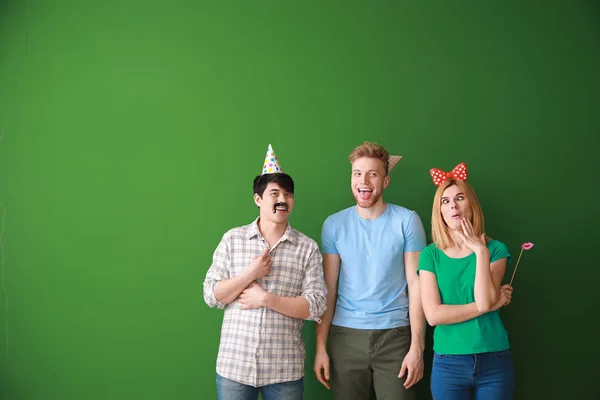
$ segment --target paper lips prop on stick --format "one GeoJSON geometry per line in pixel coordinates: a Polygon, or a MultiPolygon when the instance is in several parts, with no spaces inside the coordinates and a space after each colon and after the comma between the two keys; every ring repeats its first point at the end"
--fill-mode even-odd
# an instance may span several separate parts
{"type": "Polygon", "coordinates": [[[522,244],[520,253],[514,270],[509,284],[512,285],[513,280],[520,261],[522,255],[524,250],[530,250],[534,245],[534,244],[530,242],[527,242],[522,244]]]}

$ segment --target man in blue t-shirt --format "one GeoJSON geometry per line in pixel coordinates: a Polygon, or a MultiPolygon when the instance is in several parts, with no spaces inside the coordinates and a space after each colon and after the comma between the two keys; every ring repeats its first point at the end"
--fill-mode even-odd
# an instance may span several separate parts
{"type": "Polygon", "coordinates": [[[324,257],[324,271],[327,288],[327,309],[316,328],[317,339],[314,370],[320,382],[329,389],[331,384],[336,399],[370,399],[371,391],[375,391],[378,399],[414,399],[416,395],[414,386],[423,376],[423,359],[425,320],[420,298],[417,270],[420,252],[426,245],[425,231],[417,213],[400,206],[383,202],[383,191],[390,183],[389,172],[401,157],[390,156],[386,149],[375,143],[366,142],[353,150],[349,157],[352,165],[351,189],[357,204],[332,215],[325,220],[322,230],[322,250],[324,257]],[[327,351],[328,335],[331,362],[327,351]]]}

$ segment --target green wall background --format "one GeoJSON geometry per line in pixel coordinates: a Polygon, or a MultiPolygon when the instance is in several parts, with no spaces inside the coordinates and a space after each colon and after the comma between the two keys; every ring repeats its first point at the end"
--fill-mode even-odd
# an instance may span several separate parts
{"type": "MultiPolygon", "coordinates": [[[[1,387],[4,399],[216,399],[214,373],[222,313],[207,307],[202,300],[202,282],[221,234],[233,226],[249,223],[256,215],[251,188],[269,142],[298,185],[292,225],[318,240],[325,216],[352,204],[347,154],[363,140],[376,140],[404,158],[394,172],[385,199],[417,210],[428,227],[434,187],[427,173],[432,166],[448,169],[465,160],[486,214],[488,234],[507,243],[516,257],[521,243],[531,241],[537,245],[523,256],[515,282],[513,302],[502,314],[511,338],[517,373],[517,399],[599,399],[595,320],[599,303],[597,293],[598,202],[596,197],[600,120],[600,5],[593,1],[414,2],[236,1],[82,1],[0,0],[0,201],[5,213],[2,239],[3,281],[0,309],[1,387]]],[[[306,399],[331,399],[312,374],[314,324],[306,323],[304,332],[308,348],[306,399]]],[[[426,377],[419,386],[421,398],[428,399],[432,334],[429,330],[426,377]]]]}

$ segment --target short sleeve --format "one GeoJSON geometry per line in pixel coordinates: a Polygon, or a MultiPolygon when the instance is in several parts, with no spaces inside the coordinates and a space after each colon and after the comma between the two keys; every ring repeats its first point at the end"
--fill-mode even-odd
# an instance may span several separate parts
{"type": "Polygon", "coordinates": [[[321,246],[323,254],[339,254],[336,245],[336,240],[335,227],[333,222],[331,218],[327,218],[323,224],[321,235],[321,240],[322,244],[321,246]]]}
{"type": "Polygon", "coordinates": [[[436,274],[436,268],[434,255],[435,249],[434,245],[430,245],[425,247],[420,254],[419,263],[417,271],[417,274],[419,274],[421,270],[428,271],[432,273],[436,274]]]}
{"type": "Polygon", "coordinates": [[[411,214],[410,218],[404,232],[405,238],[404,252],[408,252],[421,251],[426,245],[426,236],[424,228],[421,220],[418,214],[414,210],[411,214]]]}
{"type": "Polygon", "coordinates": [[[507,265],[511,261],[512,257],[507,246],[503,243],[495,240],[488,242],[488,247],[490,251],[490,263],[492,263],[503,258],[507,258],[507,265]]]}

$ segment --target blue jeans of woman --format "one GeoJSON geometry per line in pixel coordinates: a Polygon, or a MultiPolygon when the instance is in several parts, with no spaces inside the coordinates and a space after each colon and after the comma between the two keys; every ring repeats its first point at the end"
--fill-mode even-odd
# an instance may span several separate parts
{"type": "Polygon", "coordinates": [[[510,350],[466,355],[451,355],[434,353],[431,381],[431,391],[434,400],[511,400],[513,397],[515,382],[513,362],[510,350]]]}

